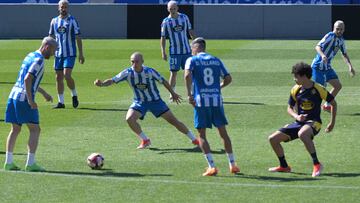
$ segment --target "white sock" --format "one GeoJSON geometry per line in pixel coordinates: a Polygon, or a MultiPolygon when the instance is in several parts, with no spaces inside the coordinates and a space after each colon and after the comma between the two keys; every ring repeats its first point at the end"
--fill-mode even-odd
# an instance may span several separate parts
{"type": "Polygon", "coordinates": [[[58,94],[58,99],[59,103],[60,103],[64,104],[64,94],[58,94]]]}
{"type": "Polygon", "coordinates": [[[149,139],[145,134],[144,132],[141,132],[140,135],[139,135],[142,140],[148,140],[149,139]]]}
{"type": "Polygon", "coordinates": [[[186,133],[187,137],[189,137],[192,141],[196,140],[196,138],[192,132],[190,131],[188,131],[187,135],[186,133]]]}
{"type": "Polygon", "coordinates": [[[327,106],[331,106],[331,104],[327,102],[326,101],[324,105],[327,106]]]}
{"type": "Polygon", "coordinates": [[[235,163],[235,159],[233,153],[228,153],[227,155],[229,163],[229,166],[233,166],[235,163]]]}
{"type": "Polygon", "coordinates": [[[26,165],[29,166],[33,165],[35,162],[35,154],[33,153],[29,153],[28,152],[27,161],[26,165]]]}
{"type": "Polygon", "coordinates": [[[8,164],[14,163],[13,162],[13,153],[11,152],[6,152],[6,158],[5,163],[8,164]]]}
{"type": "Polygon", "coordinates": [[[72,89],[71,92],[72,97],[73,96],[77,96],[77,92],[76,89],[72,89]]]}
{"type": "Polygon", "coordinates": [[[215,166],[215,162],[214,164],[213,158],[211,153],[207,153],[209,154],[205,154],[204,156],[206,159],[210,168],[214,168],[215,166]]]}

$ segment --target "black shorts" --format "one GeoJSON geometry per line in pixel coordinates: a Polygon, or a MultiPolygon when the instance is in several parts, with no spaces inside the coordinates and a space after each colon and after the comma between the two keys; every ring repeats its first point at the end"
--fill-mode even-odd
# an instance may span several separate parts
{"type": "Polygon", "coordinates": [[[313,133],[312,138],[319,133],[319,132],[321,128],[321,123],[316,121],[312,121],[300,122],[296,121],[292,123],[287,125],[282,128],[279,129],[279,131],[287,135],[289,138],[290,139],[286,141],[296,140],[295,139],[299,138],[298,135],[299,130],[305,125],[309,125],[313,130],[313,133]]]}

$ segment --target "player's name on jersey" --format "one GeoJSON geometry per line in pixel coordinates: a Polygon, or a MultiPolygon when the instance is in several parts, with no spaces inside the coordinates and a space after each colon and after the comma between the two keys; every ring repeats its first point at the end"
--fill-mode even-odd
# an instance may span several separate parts
{"type": "Polygon", "coordinates": [[[219,66],[220,64],[221,63],[217,60],[204,60],[204,61],[202,60],[200,61],[196,61],[196,63],[195,61],[196,65],[202,65],[206,66],[215,65],[219,66]]]}

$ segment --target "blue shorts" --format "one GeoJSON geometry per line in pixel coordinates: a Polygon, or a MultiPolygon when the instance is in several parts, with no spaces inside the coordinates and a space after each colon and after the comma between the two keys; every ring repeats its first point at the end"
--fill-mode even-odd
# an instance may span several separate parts
{"type": "Polygon", "coordinates": [[[68,68],[72,69],[74,66],[76,57],[55,57],[55,61],[54,68],[56,70],[63,70],[64,68],[68,68]]]}
{"type": "Polygon", "coordinates": [[[185,68],[185,63],[188,58],[191,57],[191,54],[181,54],[179,55],[170,55],[169,62],[170,67],[170,71],[172,71],[176,72],[180,70],[180,68],[183,69],[185,68]]]}
{"type": "Polygon", "coordinates": [[[39,114],[38,109],[31,109],[31,108],[27,101],[20,101],[14,100],[9,98],[8,101],[6,110],[5,115],[5,122],[10,123],[15,123],[19,125],[26,123],[39,124],[39,114]]]}
{"type": "Polygon", "coordinates": [[[282,128],[279,129],[279,131],[287,135],[290,138],[286,142],[297,139],[298,138],[298,133],[302,127],[306,125],[310,125],[313,130],[313,134],[312,138],[319,133],[319,132],[321,128],[321,123],[316,121],[313,121],[301,122],[296,121],[292,123],[287,125],[282,128]]]}
{"type": "Polygon", "coordinates": [[[226,119],[223,106],[219,107],[195,107],[194,110],[194,125],[196,129],[207,128],[212,128],[212,124],[213,125],[217,128],[228,124],[227,119],[226,119]]]}
{"type": "Polygon", "coordinates": [[[316,67],[312,67],[312,78],[315,82],[320,84],[324,86],[325,88],[327,82],[330,80],[334,79],[338,79],[338,77],[334,69],[330,68],[332,69],[324,70],[320,70],[316,67]]]}
{"type": "Polygon", "coordinates": [[[169,109],[165,102],[164,101],[160,99],[160,100],[148,102],[142,102],[134,101],[130,107],[130,108],[135,110],[141,113],[142,115],[140,119],[144,119],[145,116],[147,111],[150,111],[155,117],[159,117],[163,114],[167,112],[169,109]]]}

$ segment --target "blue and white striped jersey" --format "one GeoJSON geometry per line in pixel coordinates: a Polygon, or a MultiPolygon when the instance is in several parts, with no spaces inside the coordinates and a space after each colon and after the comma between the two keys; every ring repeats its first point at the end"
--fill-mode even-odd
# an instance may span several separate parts
{"type": "Polygon", "coordinates": [[[193,84],[193,88],[192,93],[197,107],[213,107],[222,106],[222,98],[220,84],[222,78],[229,74],[226,68],[223,64],[221,60],[209,54],[202,52],[195,56],[188,58],[185,65],[185,69],[190,70],[192,75],[193,84]]]}
{"type": "Polygon", "coordinates": [[[143,65],[143,69],[140,73],[135,71],[133,67],[130,67],[124,70],[112,78],[112,80],[116,83],[118,83],[126,80],[131,88],[133,89],[134,97],[134,101],[143,102],[157,101],[157,100],[161,99],[155,80],[161,83],[163,83],[164,79],[157,71],[152,68],[144,66],[143,65]]]}
{"type": "Polygon", "coordinates": [[[322,61],[321,55],[317,54],[313,61],[311,66],[314,67],[318,68],[320,70],[327,70],[331,69],[331,61],[337,53],[339,48],[343,55],[347,53],[345,45],[345,41],[343,37],[337,37],[335,33],[333,32],[328,32],[317,45],[321,47],[321,49],[327,57],[328,60],[326,65],[322,61]]]}
{"type": "Polygon", "coordinates": [[[169,38],[170,45],[169,48],[169,52],[171,55],[176,54],[187,54],[191,53],[191,51],[189,41],[187,34],[189,30],[193,30],[191,24],[187,15],[180,13],[176,19],[169,16],[165,18],[162,22],[161,27],[161,37],[165,37],[169,38]]]}
{"type": "Polygon", "coordinates": [[[24,101],[27,99],[25,85],[25,78],[28,73],[33,75],[35,77],[34,78],[32,82],[32,87],[31,91],[34,101],[35,99],[35,95],[36,93],[43,76],[44,72],[44,58],[39,51],[34,51],[36,52],[29,53],[24,59],[19,72],[18,75],[17,80],[15,84],[10,93],[9,98],[20,101],[24,101]]]}
{"type": "Polygon", "coordinates": [[[49,35],[55,35],[56,41],[57,41],[59,46],[55,53],[56,58],[57,57],[75,57],[76,55],[76,35],[80,35],[80,28],[78,23],[74,17],[70,15],[67,16],[69,17],[63,18],[65,19],[58,17],[60,16],[54,17],[51,21],[50,26],[49,35]]]}

